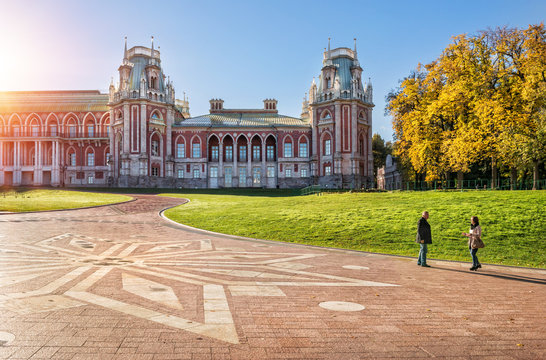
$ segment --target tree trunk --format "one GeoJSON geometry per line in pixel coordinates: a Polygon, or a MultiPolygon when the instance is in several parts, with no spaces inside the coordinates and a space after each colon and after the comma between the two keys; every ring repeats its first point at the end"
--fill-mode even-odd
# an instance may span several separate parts
{"type": "Polygon", "coordinates": [[[458,171],[457,174],[457,189],[462,189],[462,185],[464,177],[464,175],[462,171],[458,171]]]}
{"type": "Polygon", "coordinates": [[[515,184],[516,186],[517,176],[517,169],[514,167],[512,167],[511,170],[511,179],[510,190],[514,190],[515,184]]]}
{"type": "Polygon", "coordinates": [[[497,173],[496,162],[494,157],[492,157],[492,163],[491,161],[492,171],[492,176],[491,189],[495,189],[496,188],[497,178],[497,173]]]}
{"type": "Polygon", "coordinates": [[[534,161],[533,164],[533,190],[537,190],[538,181],[539,173],[539,163],[538,161],[534,161]]]}

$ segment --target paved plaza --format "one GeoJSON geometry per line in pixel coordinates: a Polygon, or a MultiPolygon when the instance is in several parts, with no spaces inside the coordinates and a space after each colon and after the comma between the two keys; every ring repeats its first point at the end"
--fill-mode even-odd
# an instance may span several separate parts
{"type": "Polygon", "coordinates": [[[479,272],[469,272],[469,263],[430,261],[431,268],[419,268],[414,259],[230,237],[180,226],[160,217],[162,209],[183,203],[182,199],[137,194],[133,202],[88,209],[38,213],[0,215],[0,359],[356,359],[407,358],[492,359],[546,359],[546,271],[485,265],[479,272]]]}

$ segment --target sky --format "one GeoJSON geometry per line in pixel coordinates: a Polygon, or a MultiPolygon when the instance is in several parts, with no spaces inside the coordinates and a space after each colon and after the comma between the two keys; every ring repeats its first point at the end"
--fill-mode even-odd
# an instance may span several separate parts
{"type": "Polygon", "coordinates": [[[102,1],[0,0],[0,91],[45,90],[99,90],[106,93],[112,77],[118,79],[117,69],[123,58],[124,36],[128,37],[128,46],[150,46],[150,37],[154,36],[154,45],[160,47],[163,71],[174,83],[177,98],[189,97],[191,116],[208,114],[210,98],[222,98],[225,108],[263,108],[263,99],[276,98],[280,114],[299,117],[303,98],[314,78],[319,76],[322,65],[322,53],[331,37],[331,47],[353,47],[353,38],[357,38],[358,57],[363,70],[363,79],[371,78],[374,89],[373,133],[378,133],[386,140],[392,140],[391,118],[385,114],[385,96],[420,63],[427,63],[435,60],[456,35],[505,26],[522,28],[545,21],[546,1],[481,0],[467,1],[348,1],[297,0],[285,1],[160,1],[102,1]]]}

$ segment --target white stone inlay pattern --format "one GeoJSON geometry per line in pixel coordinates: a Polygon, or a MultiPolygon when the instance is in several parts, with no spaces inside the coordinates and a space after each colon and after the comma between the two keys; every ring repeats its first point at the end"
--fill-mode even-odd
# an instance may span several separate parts
{"type": "Polygon", "coordinates": [[[318,305],[321,307],[328,310],[339,311],[360,311],[366,309],[363,305],[351,302],[335,301],[328,301],[326,302],[322,302],[318,305]]]}
{"type": "Polygon", "coordinates": [[[369,267],[362,266],[356,265],[346,265],[342,266],[344,269],[357,270],[369,270],[369,267]]]}
{"type": "Polygon", "coordinates": [[[0,307],[19,313],[31,313],[58,310],[91,304],[132,316],[208,337],[235,344],[239,341],[226,288],[232,297],[249,296],[287,296],[281,287],[293,287],[314,286],[327,287],[398,286],[390,284],[325,274],[307,270],[314,267],[301,262],[325,255],[318,253],[303,253],[275,252],[257,249],[245,250],[239,247],[216,249],[211,239],[159,241],[151,241],[132,239],[116,241],[72,234],[63,234],[51,238],[18,245],[5,245],[0,254],[0,307]],[[203,306],[202,310],[185,308],[181,302],[184,298],[187,304],[203,306]],[[103,282],[108,289],[107,295],[99,291],[103,282]],[[202,293],[202,300],[194,298],[202,293]],[[201,318],[194,317],[201,313],[201,318]]]}

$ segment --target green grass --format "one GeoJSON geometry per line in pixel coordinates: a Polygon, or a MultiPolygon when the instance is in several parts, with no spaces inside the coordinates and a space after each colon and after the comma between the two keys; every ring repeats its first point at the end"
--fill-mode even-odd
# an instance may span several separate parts
{"type": "Polygon", "coordinates": [[[47,189],[33,190],[28,190],[22,189],[20,190],[8,190],[0,192],[0,211],[15,212],[41,211],[50,210],[69,209],[110,204],[131,200],[132,198],[124,195],[61,190],[51,190],[47,189]]]}
{"type": "Polygon", "coordinates": [[[429,248],[429,258],[470,261],[467,240],[460,234],[469,230],[469,220],[472,215],[478,216],[483,229],[483,240],[487,246],[478,253],[481,262],[545,268],[546,256],[546,191],[502,191],[349,193],[303,196],[293,197],[290,192],[212,192],[186,191],[182,194],[166,194],[162,195],[190,198],[191,202],[166,211],[166,216],[180,223],[217,232],[248,237],[400,255],[418,256],[418,245],[414,242],[417,222],[423,209],[429,211],[434,243],[429,248]]]}

